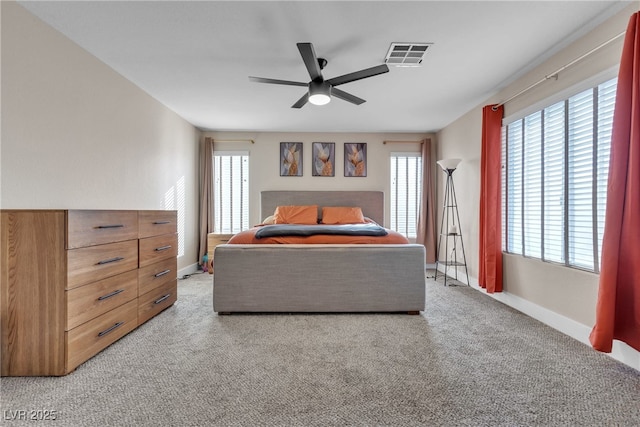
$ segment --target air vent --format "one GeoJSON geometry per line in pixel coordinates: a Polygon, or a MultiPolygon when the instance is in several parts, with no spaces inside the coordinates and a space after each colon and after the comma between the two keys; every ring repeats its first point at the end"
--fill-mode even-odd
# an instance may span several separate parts
{"type": "Polygon", "coordinates": [[[427,50],[433,43],[392,43],[385,57],[385,64],[401,67],[419,67],[427,50]]]}

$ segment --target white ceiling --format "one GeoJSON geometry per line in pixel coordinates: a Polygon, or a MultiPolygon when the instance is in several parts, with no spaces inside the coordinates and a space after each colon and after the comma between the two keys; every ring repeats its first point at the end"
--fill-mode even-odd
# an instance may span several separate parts
{"type": "Polygon", "coordinates": [[[22,5],[194,125],[202,130],[329,132],[430,132],[439,130],[484,101],[512,80],[618,11],[629,2],[597,1],[295,1],[141,1],[137,2],[55,1],[22,1],[22,5]],[[420,68],[391,68],[388,73],[343,85],[339,88],[368,101],[358,107],[336,98],[326,106],[305,105],[302,109],[289,108],[304,94],[305,88],[249,82],[248,76],[254,76],[307,82],[309,77],[296,46],[296,42],[312,42],[318,56],[329,60],[323,74],[326,79],[381,64],[392,42],[433,42],[420,68]]]}

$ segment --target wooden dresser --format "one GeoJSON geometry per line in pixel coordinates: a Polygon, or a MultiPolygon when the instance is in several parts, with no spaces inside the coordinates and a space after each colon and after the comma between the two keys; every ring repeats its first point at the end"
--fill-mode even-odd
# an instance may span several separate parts
{"type": "Polygon", "coordinates": [[[46,210],[2,210],[0,245],[2,260],[0,271],[1,370],[1,376],[26,376],[65,375],[106,347],[174,303],[177,290],[177,215],[175,211],[46,210]]]}

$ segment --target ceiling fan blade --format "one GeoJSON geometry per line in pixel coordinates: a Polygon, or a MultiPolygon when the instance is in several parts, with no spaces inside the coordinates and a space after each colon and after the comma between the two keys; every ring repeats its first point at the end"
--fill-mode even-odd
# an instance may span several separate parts
{"type": "Polygon", "coordinates": [[[310,43],[297,43],[298,48],[312,81],[323,80],[320,67],[312,44],[310,43]]]}
{"type": "Polygon", "coordinates": [[[294,104],[293,104],[291,108],[296,108],[298,109],[302,107],[307,103],[308,99],[308,93],[306,93],[294,104]]]}
{"type": "Polygon", "coordinates": [[[272,79],[268,78],[255,77],[249,76],[249,80],[253,82],[265,83],[285,85],[300,86],[307,87],[308,83],[297,82],[285,80],[272,79]]]}
{"type": "Polygon", "coordinates": [[[376,66],[370,68],[347,74],[340,76],[327,80],[332,86],[335,86],[351,82],[370,77],[388,72],[389,70],[388,66],[385,64],[376,66]]]}
{"type": "Polygon", "coordinates": [[[359,105],[367,101],[365,101],[365,100],[355,96],[336,88],[332,88],[331,94],[336,97],[343,100],[350,102],[354,104],[359,105]]]}

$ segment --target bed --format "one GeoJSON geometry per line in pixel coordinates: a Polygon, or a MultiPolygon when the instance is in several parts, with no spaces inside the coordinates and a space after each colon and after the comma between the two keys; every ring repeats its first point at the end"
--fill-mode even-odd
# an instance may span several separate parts
{"type": "MultiPolygon", "coordinates": [[[[423,245],[407,243],[335,243],[313,244],[245,243],[233,244],[233,237],[228,244],[218,245],[215,249],[215,262],[213,300],[214,311],[223,314],[239,312],[295,312],[318,313],[360,312],[402,312],[417,314],[425,308],[425,249],[423,245]]],[[[318,205],[318,216],[322,207],[360,207],[364,216],[371,222],[384,224],[384,193],[376,191],[262,191],[261,196],[261,217],[266,218],[274,213],[278,206],[303,205],[318,205]]]]}

